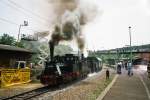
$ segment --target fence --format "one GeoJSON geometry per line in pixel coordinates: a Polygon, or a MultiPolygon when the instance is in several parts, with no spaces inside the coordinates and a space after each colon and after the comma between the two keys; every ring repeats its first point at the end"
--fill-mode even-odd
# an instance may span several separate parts
{"type": "Polygon", "coordinates": [[[30,82],[30,69],[29,68],[19,69],[13,69],[7,68],[3,68],[1,69],[0,70],[0,87],[4,87],[13,85],[17,84],[26,83],[30,82]]]}

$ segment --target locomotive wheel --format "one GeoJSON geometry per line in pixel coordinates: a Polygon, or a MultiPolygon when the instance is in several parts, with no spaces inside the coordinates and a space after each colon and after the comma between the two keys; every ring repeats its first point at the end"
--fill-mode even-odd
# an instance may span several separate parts
{"type": "Polygon", "coordinates": [[[57,79],[57,85],[59,85],[63,83],[63,79],[62,76],[59,76],[57,79]]]}

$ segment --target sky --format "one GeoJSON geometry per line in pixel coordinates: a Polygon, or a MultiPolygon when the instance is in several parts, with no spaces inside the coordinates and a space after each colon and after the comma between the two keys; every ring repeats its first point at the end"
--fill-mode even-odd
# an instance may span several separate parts
{"type": "MultiPolygon", "coordinates": [[[[95,17],[85,25],[82,28],[82,33],[85,37],[86,45],[85,43],[85,48],[89,50],[97,50],[110,49],[114,48],[123,47],[127,45],[129,45],[129,31],[128,27],[131,26],[132,41],[132,45],[137,45],[150,44],[150,27],[149,29],[150,23],[150,0],[83,0],[89,2],[97,7],[98,7],[98,11],[95,17]]],[[[23,21],[26,20],[28,21],[29,25],[21,28],[21,34],[32,34],[36,32],[45,31],[51,31],[52,29],[51,24],[54,19],[54,13],[51,3],[46,0],[0,0],[0,35],[4,33],[7,33],[17,38],[20,23],[21,24],[23,24],[23,21]]]]}

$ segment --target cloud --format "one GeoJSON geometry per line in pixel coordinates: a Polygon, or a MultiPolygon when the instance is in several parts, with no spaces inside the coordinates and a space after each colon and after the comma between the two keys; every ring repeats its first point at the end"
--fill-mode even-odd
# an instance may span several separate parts
{"type": "Polygon", "coordinates": [[[148,14],[150,17],[150,0],[140,0],[140,3],[142,7],[146,14],[148,14]]]}

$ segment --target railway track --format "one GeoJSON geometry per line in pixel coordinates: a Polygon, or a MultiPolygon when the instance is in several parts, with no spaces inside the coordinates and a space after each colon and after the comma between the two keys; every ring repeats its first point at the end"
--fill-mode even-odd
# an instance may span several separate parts
{"type": "MultiPolygon", "coordinates": [[[[65,84],[61,84],[61,85],[57,87],[56,85],[56,87],[54,86],[55,87],[47,86],[39,88],[26,92],[13,96],[5,98],[0,98],[0,100],[30,100],[34,99],[40,95],[41,95],[48,92],[53,92],[55,91],[55,93],[60,92],[61,90],[66,89],[64,90],[71,88],[72,88],[73,85],[78,83],[82,80],[88,79],[86,78],[81,78],[83,79],[79,79],[69,83],[65,84]]],[[[53,94],[55,94],[53,93],[51,93],[53,94]]],[[[51,95],[50,93],[49,95],[51,95]]]]}
{"type": "Polygon", "coordinates": [[[35,97],[40,95],[54,90],[55,89],[50,88],[47,86],[45,87],[39,88],[26,92],[20,94],[10,97],[2,99],[3,100],[28,100],[35,97]]]}
{"type": "Polygon", "coordinates": [[[73,84],[78,82],[82,80],[76,80],[76,81],[68,83],[69,84],[63,84],[59,86],[55,86],[57,87],[53,86],[55,87],[47,86],[39,88],[26,92],[13,96],[5,98],[3,98],[1,99],[0,97],[0,100],[30,100],[34,98],[38,97],[38,96],[48,92],[53,92],[54,91],[59,92],[59,91],[64,89],[68,87],[69,86],[73,85],[73,84]]]}

